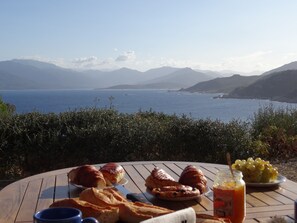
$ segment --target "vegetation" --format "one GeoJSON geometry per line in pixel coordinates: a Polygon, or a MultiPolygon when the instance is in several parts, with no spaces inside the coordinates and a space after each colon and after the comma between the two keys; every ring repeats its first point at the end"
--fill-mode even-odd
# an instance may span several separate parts
{"type": "Polygon", "coordinates": [[[237,120],[226,123],[216,120],[194,120],[185,116],[180,117],[151,111],[132,114],[119,113],[111,107],[110,109],[99,109],[93,108],[67,112],[56,114],[52,113],[46,114],[35,112],[24,114],[13,114],[1,116],[0,121],[0,177],[5,179],[23,177],[45,171],[90,163],[151,160],[180,160],[221,163],[225,163],[225,155],[228,150],[234,159],[244,159],[251,156],[258,156],[265,158],[274,159],[278,157],[287,157],[297,153],[297,110],[276,110],[272,107],[261,108],[250,122],[244,122],[237,120]]]}
{"type": "Polygon", "coordinates": [[[2,98],[0,96],[0,117],[3,117],[11,115],[15,112],[15,106],[7,103],[3,102],[2,98]]]}

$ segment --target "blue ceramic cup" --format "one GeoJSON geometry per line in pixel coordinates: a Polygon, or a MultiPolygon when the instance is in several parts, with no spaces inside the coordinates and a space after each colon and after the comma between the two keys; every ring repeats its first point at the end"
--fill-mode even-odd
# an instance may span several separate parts
{"type": "Polygon", "coordinates": [[[34,214],[33,218],[35,223],[84,223],[100,223],[94,218],[88,218],[82,219],[82,214],[80,210],[79,209],[64,207],[60,207],[56,208],[50,208],[42,210],[34,214]]]}

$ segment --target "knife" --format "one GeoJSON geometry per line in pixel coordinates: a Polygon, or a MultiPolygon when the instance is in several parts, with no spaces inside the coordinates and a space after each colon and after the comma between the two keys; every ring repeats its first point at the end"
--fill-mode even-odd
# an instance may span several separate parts
{"type": "Polygon", "coordinates": [[[137,201],[149,204],[153,204],[152,203],[148,201],[142,193],[133,193],[131,192],[122,185],[120,184],[113,184],[114,187],[125,196],[126,196],[127,199],[133,202],[137,201]]]}

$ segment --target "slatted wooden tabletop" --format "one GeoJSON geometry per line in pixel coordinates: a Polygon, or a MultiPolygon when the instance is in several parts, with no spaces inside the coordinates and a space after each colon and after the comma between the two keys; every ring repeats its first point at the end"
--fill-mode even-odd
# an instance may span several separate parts
{"type": "MultiPolygon", "coordinates": [[[[11,223],[32,222],[32,217],[35,212],[42,209],[48,208],[52,202],[60,199],[78,197],[80,190],[68,183],[67,174],[71,168],[58,170],[44,173],[20,180],[9,185],[0,191],[0,223],[11,223]]],[[[201,163],[179,162],[146,161],[144,162],[131,162],[121,163],[125,170],[128,181],[125,187],[133,192],[144,194],[148,200],[154,204],[176,210],[191,206],[199,213],[213,214],[213,195],[211,190],[207,195],[202,196],[200,201],[187,201],[177,202],[163,201],[156,199],[146,191],[145,180],[155,166],[163,169],[177,180],[183,169],[190,164],[194,165],[202,170],[208,179],[208,186],[212,191],[213,180],[218,169],[226,168],[226,166],[217,164],[201,163]]],[[[275,188],[247,188],[247,214],[245,222],[264,222],[275,216],[283,216],[287,222],[294,222],[294,202],[297,198],[297,183],[289,180],[275,188]]],[[[100,167],[102,165],[98,164],[94,166],[100,167]]]]}

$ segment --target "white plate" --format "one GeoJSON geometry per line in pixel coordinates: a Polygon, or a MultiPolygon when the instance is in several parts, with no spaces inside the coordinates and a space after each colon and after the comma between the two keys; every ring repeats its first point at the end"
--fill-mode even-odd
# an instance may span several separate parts
{"type": "MultiPolygon", "coordinates": [[[[70,181],[69,182],[70,184],[80,189],[86,189],[89,187],[87,187],[73,183],[70,181]]],[[[128,179],[124,178],[117,184],[119,184],[124,185],[128,183],[128,179]]],[[[112,185],[110,186],[106,186],[106,188],[111,188],[115,186],[112,185]]]]}
{"type": "Polygon", "coordinates": [[[286,181],[286,177],[281,175],[278,175],[277,179],[275,181],[266,183],[246,183],[246,186],[251,187],[270,187],[277,186],[286,181]]]}
{"type": "Polygon", "coordinates": [[[208,194],[211,190],[210,191],[209,187],[207,187],[207,191],[205,193],[197,195],[198,196],[184,197],[176,197],[172,198],[162,197],[157,197],[152,193],[150,189],[147,188],[147,192],[153,196],[161,200],[174,201],[184,201],[195,200],[200,201],[198,200],[202,197],[201,196],[208,194]]]}

